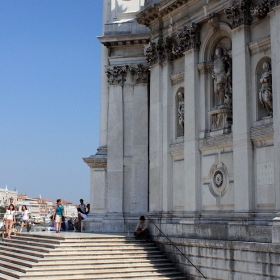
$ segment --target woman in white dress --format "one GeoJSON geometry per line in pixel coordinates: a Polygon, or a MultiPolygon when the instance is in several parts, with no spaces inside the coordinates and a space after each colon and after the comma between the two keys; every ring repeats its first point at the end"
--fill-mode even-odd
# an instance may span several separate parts
{"type": "Polygon", "coordinates": [[[13,225],[15,222],[15,212],[16,212],[13,204],[10,204],[7,210],[6,211],[6,218],[5,223],[6,231],[8,235],[7,238],[11,238],[11,233],[13,225]]]}
{"type": "Polygon", "coordinates": [[[27,211],[27,207],[28,206],[24,205],[22,207],[22,213],[21,226],[19,232],[20,234],[22,231],[24,226],[26,226],[27,231],[29,231],[29,230],[30,214],[28,210],[27,211]]]}

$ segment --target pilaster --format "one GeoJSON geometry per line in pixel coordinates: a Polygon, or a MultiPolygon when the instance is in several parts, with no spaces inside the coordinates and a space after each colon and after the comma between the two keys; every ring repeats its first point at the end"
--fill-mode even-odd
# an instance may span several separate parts
{"type": "Polygon", "coordinates": [[[185,201],[185,211],[195,211],[200,210],[200,173],[200,153],[198,147],[198,141],[199,125],[198,118],[199,86],[198,71],[197,67],[198,61],[198,49],[189,49],[185,54],[185,80],[184,84],[185,90],[184,100],[185,108],[184,151],[184,159],[185,193],[186,194],[185,201]]]}
{"type": "Polygon", "coordinates": [[[275,160],[274,169],[275,167],[274,174],[274,179],[276,199],[276,209],[280,211],[280,171],[279,173],[280,167],[280,95],[279,97],[280,91],[280,4],[270,13],[270,26],[271,34],[270,38],[271,42],[271,53],[272,75],[272,79],[273,101],[273,115],[274,137],[275,160]]]}
{"type": "Polygon", "coordinates": [[[176,101],[171,99],[175,97],[172,94],[172,86],[170,78],[172,71],[172,64],[167,61],[163,65],[163,69],[162,73],[163,77],[162,86],[162,92],[163,96],[162,101],[162,106],[163,128],[163,144],[162,148],[163,158],[163,210],[165,212],[172,211],[173,207],[173,193],[172,184],[173,184],[172,180],[173,176],[172,167],[172,157],[170,153],[170,149],[169,145],[172,140],[172,124],[174,123],[172,117],[170,117],[174,115],[172,104],[176,101]]]}
{"type": "Polygon", "coordinates": [[[253,204],[253,193],[252,178],[253,174],[252,170],[253,166],[253,156],[252,145],[250,137],[250,130],[252,122],[251,117],[251,112],[252,104],[249,83],[250,85],[250,56],[247,44],[250,42],[250,37],[249,26],[243,25],[232,30],[232,47],[233,67],[233,92],[232,96],[233,116],[233,150],[234,172],[234,209],[238,212],[246,212],[252,210],[253,204]]]}
{"type": "Polygon", "coordinates": [[[163,179],[162,174],[163,170],[162,161],[162,148],[163,144],[162,142],[163,132],[162,117],[163,113],[162,108],[162,65],[158,63],[151,67],[150,72],[150,77],[151,81],[150,88],[150,116],[149,139],[150,146],[149,149],[149,157],[150,161],[149,170],[149,212],[157,212],[162,211],[162,185],[163,179]]]}

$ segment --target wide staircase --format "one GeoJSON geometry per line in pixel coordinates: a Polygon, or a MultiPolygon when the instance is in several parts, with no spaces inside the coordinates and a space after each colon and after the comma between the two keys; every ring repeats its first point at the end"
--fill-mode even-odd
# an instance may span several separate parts
{"type": "Polygon", "coordinates": [[[153,242],[149,242],[137,241],[133,238],[120,235],[86,234],[72,233],[63,233],[57,234],[53,232],[47,232],[43,233],[24,233],[14,236],[10,239],[6,238],[0,243],[0,279],[24,279],[28,280],[45,279],[128,279],[187,279],[184,275],[178,271],[174,264],[170,262],[165,254],[159,250],[153,242]]]}

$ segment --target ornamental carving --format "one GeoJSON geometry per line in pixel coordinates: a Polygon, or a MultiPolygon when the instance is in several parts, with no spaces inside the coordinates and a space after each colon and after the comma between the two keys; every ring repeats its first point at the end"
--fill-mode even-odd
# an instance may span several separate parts
{"type": "Polygon", "coordinates": [[[182,30],[177,33],[177,35],[180,39],[179,44],[174,44],[172,51],[173,55],[177,58],[182,56],[184,52],[189,50],[192,49],[199,49],[200,45],[200,30],[199,25],[195,23],[192,23],[188,26],[184,26],[182,30]]]}
{"type": "Polygon", "coordinates": [[[263,19],[275,6],[275,0],[264,0],[258,5],[253,7],[251,11],[252,15],[258,18],[259,19],[263,19]]]}
{"type": "Polygon", "coordinates": [[[163,39],[163,46],[165,54],[165,56],[164,60],[171,61],[173,60],[173,52],[172,54],[173,40],[168,36],[163,39]]]}
{"type": "Polygon", "coordinates": [[[252,8],[253,10],[253,4],[252,6],[251,0],[243,0],[237,1],[235,0],[230,3],[230,7],[226,8],[224,11],[227,16],[227,18],[231,20],[231,22],[232,28],[236,28],[242,25],[250,25],[253,19],[251,12],[252,8]]]}
{"type": "Polygon", "coordinates": [[[148,65],[153,65],[157,63],[158,63],[158,58],[156,44],[155,42],[151,41],[148,45],[144,47],[144,55],[146,56],[147,62],[150,64],[148,65]]]}
{"type": "Polygon", "coordinates": [[[128,65],[123,65],[121,66],[116,66],[109,68],[106,69],[105,72],[108,78],[108,83],[111,85],[123,85],[126,80],[127,73],[128,69],[128,65]]]}
{"type": "Polygon", "coordinates": [[[272,72],[270,66],[270,65],[267,61],[263,63],[263,69],[264,71],[260,79],[261,87],[259,90],[259,100],[262,105],[267,111],[268,112],[268,116],[263,118],[270,118],[273,116],[273,112],[272,87],[272,72]]]}
{"type": "Polygon", "coordinates": [[[130,66],[129,69],[133,77],[134,83],[148,83],[149,77],[149,68],[146,66],[142,64],[138,64],[135,66],[130,66]]]}

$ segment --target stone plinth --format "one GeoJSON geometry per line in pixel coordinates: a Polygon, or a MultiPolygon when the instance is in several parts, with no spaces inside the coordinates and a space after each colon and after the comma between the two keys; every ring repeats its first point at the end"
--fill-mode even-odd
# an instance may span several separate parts
{"type": "Polygon", "coordinates": [[[273,219],[272,234],[272,243],[280,244],[280,217],[277,217],[273,219]]]}
{"type": "Polygon", "coordinates": [[[230,109],[217,109],[209,112],[207,113],[210,115],[211,121],[211,130],[210,135],[213,136],[220,134],[226,134],[231,132],[232,118],[232,110],[230,109]]]}

